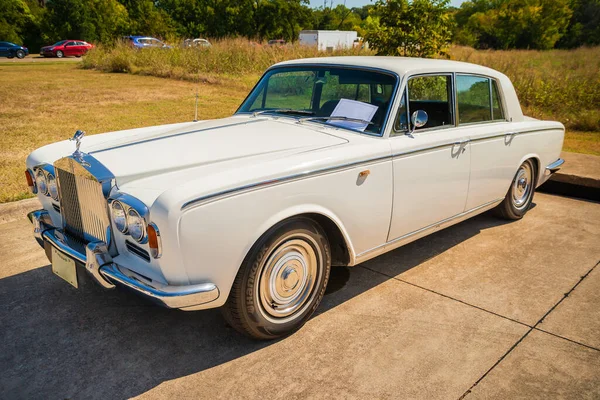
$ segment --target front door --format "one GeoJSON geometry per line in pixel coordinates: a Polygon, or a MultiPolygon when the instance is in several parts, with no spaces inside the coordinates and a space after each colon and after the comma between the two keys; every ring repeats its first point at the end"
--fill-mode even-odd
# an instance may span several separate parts
{"type": "Polygon", "coordinates": [[[465,209],[469,183],[470,165],[470,150],[469,139],[460,129],[455,127],[455,109],[453,101],[453,83],[451,74],[415,76],[409,79],[395,122],[393,136],[389,139],[392,147],[393,161],[394,193],[392,217],[388,241],[398,240],[462,213],[465,209]],[[409,115],[418,110],[426,111],[429,121],[421,128],[415,129],[412,135],[407,134],[413,129],[409,115]]]}
{"type": "Polygon", "coordinates": [[[76,43],[77,42],[71,41],[69,42],[67,42],[64,47],[64,55],[67,56],[72,56],[76,55],[77,48],[76,43]]]}

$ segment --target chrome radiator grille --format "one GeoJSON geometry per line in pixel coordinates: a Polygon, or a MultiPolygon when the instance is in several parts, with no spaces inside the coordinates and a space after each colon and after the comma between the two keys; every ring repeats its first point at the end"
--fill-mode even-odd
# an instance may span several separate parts
{"type": "Polygon", "coordinates": [[[103,194],[101,183],[75,160],[66,158],[58,161],[54,164],[57,177],[63,221],[66,232],[78,239],[88,242],[99,240],[108,243],[108,231],[110,224],[107,207],[107,202],[103,194]]]}

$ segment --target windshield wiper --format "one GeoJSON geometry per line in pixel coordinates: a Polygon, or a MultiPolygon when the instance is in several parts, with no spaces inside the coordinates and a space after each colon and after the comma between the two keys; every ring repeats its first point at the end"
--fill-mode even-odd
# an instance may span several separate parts
{"type": "MultiPolygon", "coordinates": [[[[351,122],[366,124],[368,126],[372,125],[379,128],[379,125],[373,122],[361,119],[354,118],[342,116],[330,116],[326,117],[324,116],[320,117],[316,116],[314,117],[306,117],[298,119],[298,123],[302,123],[306,121],[321,120],[335,120],[351,122]]],[[[337,126],[339,125],[329,124],[332,125],[337,126]]]]}
{"type": "Polygon", "coordinates": [[[298,110],[287,108],[283,109],[273,109],[256,111],[252,113],[252,116],[255,117],[260,115],[269,113],[286,114],[312,115],[314,115],[314,112],[310,111],[300,110],[298,110]]]}

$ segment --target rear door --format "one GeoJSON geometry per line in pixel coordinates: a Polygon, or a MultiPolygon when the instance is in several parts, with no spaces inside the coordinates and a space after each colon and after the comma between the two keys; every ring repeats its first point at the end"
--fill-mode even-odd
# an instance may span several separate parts
{"type": "Polygon", "coordinates": [[[457,88],[457,102],[459,126],[471,138],[471,168],[469,192],[465,209],[472,209],[502,199],[506,194],[523,154],[519,149],[519,138],[514,136],[511,131],[511,123],[507,121],[498,84],[496,80],[489,77],[470,74],[456,74],[457,88]]]}

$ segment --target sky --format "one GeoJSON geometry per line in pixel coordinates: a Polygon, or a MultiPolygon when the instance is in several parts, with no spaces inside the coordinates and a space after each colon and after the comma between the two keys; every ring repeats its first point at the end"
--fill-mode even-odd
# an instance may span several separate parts
{"type": "MultiPolygon", "coordinates": [[[[376,2],[373,0],[346,0],[346,6],[350,8],[355,7],[361,7],[368,4],[373,4],[376,2]]],[[[322,7],[324,3],[324,0],[310,0],[311,7],[322,7]]],[[[461,3],[466,0],[451,0],[450,5],[459,7],[461,3]]],[[[333,0],[334,7],[339,4],[344,4],[344,0],[333,0]]],[[[327,0],[328,6],[332,0],[327,0]]]]}

